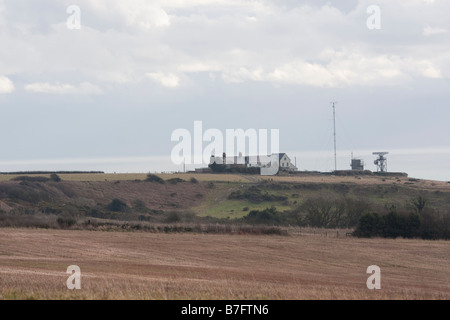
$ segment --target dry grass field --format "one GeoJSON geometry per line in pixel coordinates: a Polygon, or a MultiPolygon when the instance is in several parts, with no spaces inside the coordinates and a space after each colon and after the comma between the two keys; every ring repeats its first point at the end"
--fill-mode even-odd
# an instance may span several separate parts
{"type": "Polygon", "coordinates": [[[245,235],[177,234],[131,232],[113,232],[0,228],[0,299],[278,299],[450,299],[450,242],[444,241],[339,238],[329,238],[314,236],[269,236],[245,235]],[[78,265],[81,269],[81,290],[67,290],[66,283],[68,276],[65,272],[69,265],[78,265]],[[381,290],[369,290],[366,286],[368,265],[378,265],[381,269],[381,290]]]}

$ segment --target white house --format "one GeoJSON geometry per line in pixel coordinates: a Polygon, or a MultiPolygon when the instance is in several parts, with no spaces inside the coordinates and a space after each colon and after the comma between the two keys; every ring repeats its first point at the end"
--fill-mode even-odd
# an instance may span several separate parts
{"type": "Polygon", "coordinates": [[[279,166],[280,170],[287,171],[296,171],[298,170],[296,166],[292,163],[290,158],[289,157],[286,153],[279,153],[279,166]]]}
{"type": "MultiPolygon", "coordinates": [[[[221,165],[225,165],[228,167],[234,166],[251,167],[265,167],[270,161],[270,157],[250,156],[242,156],[242,154],[238,155],[240,156],[227,157],[225,153],[221,157],[217,157],[212,155],[210,159],[210,165],[214,163],[221,165]]],[[[278,153],[279,169],[283,171],[298,171],[297,167],[292,163],[290,157],[285,153],[278,153]]],[[[276,157],[276,154],[271,155],[276,157]]]]}

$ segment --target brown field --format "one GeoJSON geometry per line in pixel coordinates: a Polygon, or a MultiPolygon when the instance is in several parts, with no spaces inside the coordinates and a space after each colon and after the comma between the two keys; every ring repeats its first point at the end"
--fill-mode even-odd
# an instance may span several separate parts
{"type": "Polygon", "coordinates": [[[448,241],[336,238],[313,236],[270,236],[248,235],[176,234],[132,232],[113,232],[0,228],[0,299],[278,299],[450,299],[450,246],[448,241]],[[70,291],[66,287],[66,268],[70,265],[78,265],[81,269],[81,290],[70,291]],[[381,267],[381,290],[370,290],[366,288],[367,266],[376,264],[381,267]]]}

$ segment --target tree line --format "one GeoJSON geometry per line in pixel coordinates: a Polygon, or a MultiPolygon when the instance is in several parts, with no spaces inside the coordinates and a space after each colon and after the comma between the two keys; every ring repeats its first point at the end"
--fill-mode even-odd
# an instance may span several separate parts
{"type": "Polygon", "coordinates": [[[307,199],[301,204],[290,210],[282,212],[278,211],[275,206],[261,210],[252,210],[243,219],[245,223],[276,225],[292,225],[322,228],[355,228],[353,235],[359,237],[381,237],[394,238],[398,237],[409,238],[436,239],[450,239],[450,214],[439,212],[428,207],[428,201],[423,197],[418,197],[411,200],[409,208],[399,209],[395,207],[386,208],[380,212],[374,212],[368,202],[362,199],[348,198],[344,197],[336,198],[320,196],[307,199]]]}

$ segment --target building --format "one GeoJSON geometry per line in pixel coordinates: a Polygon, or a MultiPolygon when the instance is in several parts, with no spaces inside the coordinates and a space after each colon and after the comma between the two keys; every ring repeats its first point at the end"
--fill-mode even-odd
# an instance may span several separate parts
{"type": "Polygon", "coordinates": [[[352,159],[351,162],[351,169],[355,171],[364,171],[364,161],[361,159],[352,159]]]}
{"type": "Polygon", "coordinates": [[[273,157],[277,158],[279,165],[279,169],[282,171],[298,171],[297,167],[292,163],[290,157],[285,153],[273,154],[270,156],[243,156],[240,152],[239,156],[227,157],[225,153],[223,153],[222,157],[211,156],[209,165],[215,164],[219,165],[223,165],[227,168],[248,167],[265,167],[268,163],[272,162],[273,157]]]}
{"type": "Polygon", "coordinates": [[[292,162],[288,155],[285,153],[279,153],[279,166],[280,170],[285,171],[297,171],[298,169],[292,162]]]}

